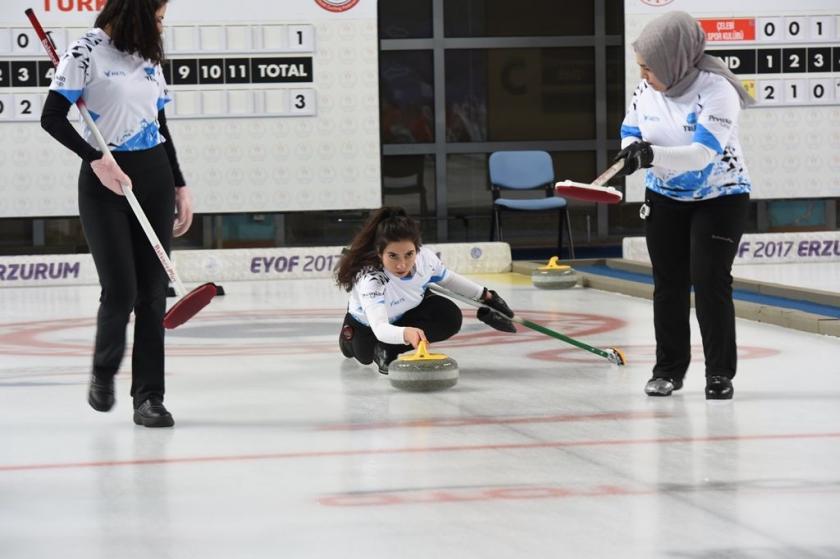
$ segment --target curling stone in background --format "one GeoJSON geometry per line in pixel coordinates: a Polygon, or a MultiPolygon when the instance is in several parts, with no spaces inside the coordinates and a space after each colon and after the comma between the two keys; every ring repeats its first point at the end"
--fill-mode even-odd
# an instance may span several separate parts
{"type": "Polygon", "coordinates": [[[455,385],[459,377],[459,372],[457,364],[453,359],[443,354],[428,353],[425,341],[421,342],[414,354],[406,353],[390,363],[388,377],[391,384],[397,389],[415,392],[426,392],[446,389],[455,385]]]}
{"type": "Polygon", "coordinates": [[[558,257],[555,256],[550,259],[548,264],[535,269],[532,273],[532,282],[535,287],[543,289],[566,289],[574,287],[578,282],[579,276],[570,266],[558,264],[558,257]]]}

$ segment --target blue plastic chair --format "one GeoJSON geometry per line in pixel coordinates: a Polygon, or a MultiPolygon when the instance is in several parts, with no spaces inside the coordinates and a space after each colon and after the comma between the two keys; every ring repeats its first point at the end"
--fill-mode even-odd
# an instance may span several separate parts
{"type": "Polygon", "coordinates": [[[562,248],[564,224],[568,227],[569,237],[569,256],[574,259],[574,252],[567,212],[567,203],[565,199],[554,195],[554,185],[555,181],[553,165],[550,155],[544,151],[499,151],[491,154],[489,158],[489,180],[493,198],[493,210],[490,240],[503,240],[501,215],[504,210],[524,212],[557,211],[559,216],[557,250],[558,257],[562,248]],[[540,189],[545,193],[545,197],[526,199],[513,199],[501,197],[501,190],[535,190],[540,189]]]}

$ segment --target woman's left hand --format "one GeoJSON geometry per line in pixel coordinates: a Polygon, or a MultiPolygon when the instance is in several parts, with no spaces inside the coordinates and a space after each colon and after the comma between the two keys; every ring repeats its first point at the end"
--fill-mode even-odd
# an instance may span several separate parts
{"type": "Polygon", "coordinates": [[[193,217],[192,200],[192,196],[191,191],[188,186],[183,186],[175,189],[175,204],[177,215],[176,219],[174,223],[173,232],[174,237],[180,237],[188,231],[191,225],[193,217]]]}

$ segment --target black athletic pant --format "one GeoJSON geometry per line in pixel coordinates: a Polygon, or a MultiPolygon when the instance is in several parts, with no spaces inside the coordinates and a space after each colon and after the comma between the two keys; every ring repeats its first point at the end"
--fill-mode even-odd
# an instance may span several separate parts
{"type": "MultiPolygon", "coordinates": [[[[430,343],[446,340],[451,337],[459,331],[462,323],[462,314],[459,308],[449,299],[436,295],[432,295],[428,294],[418,306],[408,311],[398,320],[393,323],[397,326],[408,326],[418,328],[424,331],[427,339],[430,343]]],[[[364,364],[372,363],[375,344],[379,343],[370,327],[357,321],[351,314],[347,313],[343,324],[352,326],[354,331],[351,341],[354,355],[358,361],[364,364]]],[[[405,344],[382,344],[392,356],[411,350],[412,346],[405,344]]]]}
{"type": "MultiPolygon", "coordinates": [[[[88,163],[82,163],[79,179],[79,209],[82,226],[97,270],[101,287],[100,305],[98,313],[93,370],[95,376],[108,379],[116,374],[124,354],[126,343],[126,328],[132,310],[135,315],[134,338],[132,356],[132,395],[136,406],[150,397],[164,398],[164,329],[161,323],[165,312],[168,278],[125,198],[114,193],[102,186],[88,163]]],[[[174,179],[165,149],[160,145],[149,150],[130,152],[112,152],[117,163],[132,180],[133,191],[164,248],[169,253],[174,217],[174,179]]]]}
{"type": "Polygon", "coordinates": [[[696,312],[702,336],[705,359],[706,376],[735,377],[737,355],[731,269],[744,228],[749,204],[749,196],[745,194],[724,196],[709,200],[690,202],[680,202],[647,190],[646,197],[651,212],[645,222],[647,246],[652,261],[654,282],[654,321],[656,341],[656,364],[653,370],[653,377],[683,378],[690,364],[690,288],[694,287],[696,312]]]}

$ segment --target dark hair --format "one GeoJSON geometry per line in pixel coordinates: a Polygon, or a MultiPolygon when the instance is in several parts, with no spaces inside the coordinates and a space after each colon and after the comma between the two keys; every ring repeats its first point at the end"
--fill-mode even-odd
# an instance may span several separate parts
{"type": "Polygon", "coordinates": [[[162,36],[158,31],[155,13],[169,0],[108,0],[104,7],[96,19],[95,26],[103,30],[110,25],[110,37],[115,48],[123,52],[136,54],[156,64],[162,63],[164,59],[164,52],[162,36]]]}
{"type": "Polygon", "coordinates": [[[367,268],[381,269],[381,263],[380,256],[389,243],[410,240],[419,251],[421,244],[420,228],[417,222],[408,217],[404,209],[397,207],[384,207],[375,211],[352,241],[349,249],[345,250],[340,260],[336,273],[337,284],[348,292],[352,290],[354,283],[362,271],[367,268]]]}

